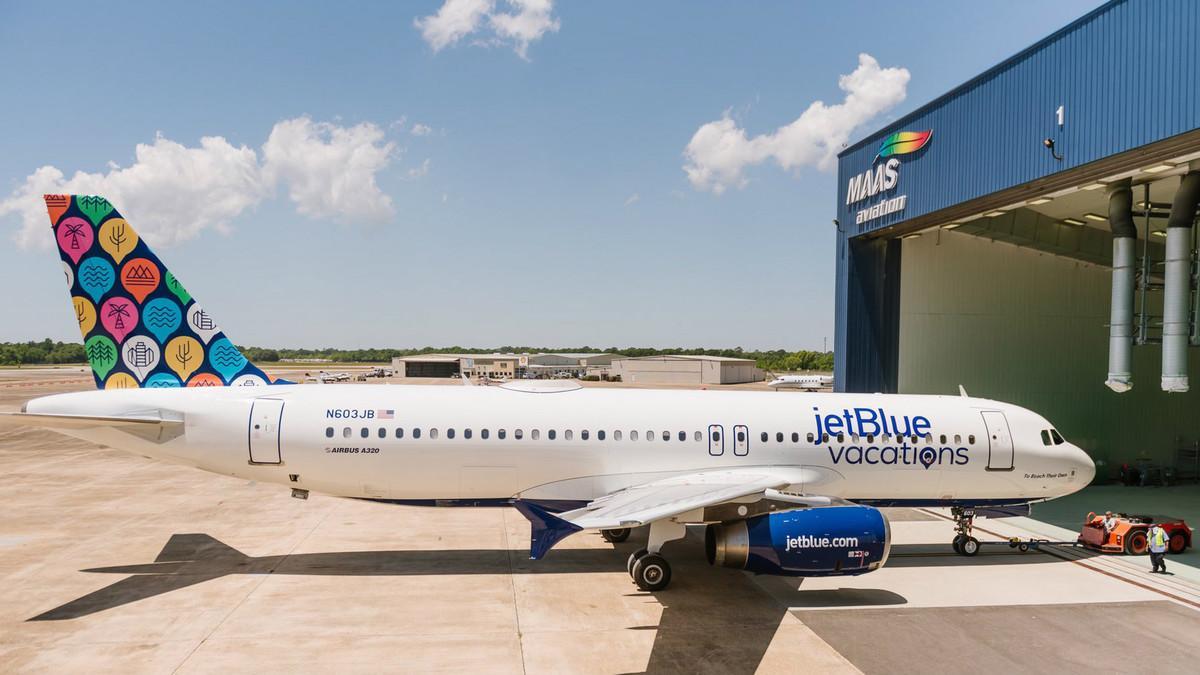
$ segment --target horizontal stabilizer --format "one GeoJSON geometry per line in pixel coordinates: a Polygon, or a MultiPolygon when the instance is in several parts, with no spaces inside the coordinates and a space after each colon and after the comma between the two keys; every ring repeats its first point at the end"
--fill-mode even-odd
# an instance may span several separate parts
{"type": "Polygon", "coordinates": [[[183,416],[176,414],[163,414],[163,411],[141,411],[137,414],[125,416],[104,416],[28,413],[0,413],[0,427],[13,427],[18,426],[57,429],[84,429],[100,427],[135,428],[151,426],[183,426],[183,416]]]}
{"type": "Polygon", "coordinates": [[[532,528],[531,535],[530,558],[534,560],[541,559],[553,546],[566,537],[581,530],[582,528],[552,514],[545,509],[529,501],[517,499],[513,504],[516,509],[530,521],[532,528]]]}

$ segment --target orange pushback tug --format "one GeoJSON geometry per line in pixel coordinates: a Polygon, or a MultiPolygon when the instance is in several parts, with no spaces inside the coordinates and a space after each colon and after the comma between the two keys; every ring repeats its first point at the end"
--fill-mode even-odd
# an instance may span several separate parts
{"type": "Polygon", "coordinates": [[[1148,531],[1152,524],[1157,523],[1164,529],[1169,539],[1168,551],[1173,554],[1181,553],[1192,545],[1192,530],[1182,519],[1166,516],[1115,514],[1115,525],[1111,530],[1107,530],[1104,525],[1105,516],[1093,513],[1089,513],[1077,542],[1086,547],[1108,553],[1124,553],[1130,555],[1142,555],[1147,553],[1149,549],[1148,531]]]}

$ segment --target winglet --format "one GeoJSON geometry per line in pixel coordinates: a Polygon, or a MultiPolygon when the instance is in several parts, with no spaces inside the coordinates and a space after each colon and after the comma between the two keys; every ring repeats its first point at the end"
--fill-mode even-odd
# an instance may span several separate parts
{"type": "Polygon", "coordinates": [[[545,509],[531,502],[518,499],[512,505],[531,522],[532,530],[530,553],[530,559],[539,561],[555,545],[564,538],[583,529],[576,525],[554,515],[545,509]]]}

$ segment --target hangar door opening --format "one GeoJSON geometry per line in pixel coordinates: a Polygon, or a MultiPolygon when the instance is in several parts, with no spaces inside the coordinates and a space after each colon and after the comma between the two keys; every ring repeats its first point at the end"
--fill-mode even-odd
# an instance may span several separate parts
{"type": "MultiPolygon", "coordinates": [[[[1141,207],[1149,214],[1145,220],[1137,215],[1138,295],[1135,316],[1142,316],[1145,339],[1132,348],[1133,389],[1120,394],[1105,386],[1109,354],[1113,238],[1108,224],[1105,190],[1086,190],[1031,208],[1018,209],[902,238],[898,311],[896,380],[899,393],[954,395],[961,383],[970,395],[1016,404],[1041,414],[1069,440],[1103,462],[1098,471],[1099,480],[1114,477],[1120,464],[1176,468],[1189,448],[1200,447],[1200,349],[1190,349],[1188,368],[1193,387],[1186,393],[1165,393],[1161,388],[1165,219],[1158,213],[1169,208],[1179,177],[1157,182],[1148,193],[1134,186],[1135,216],[1141,207]],[[1140,269],[1146,240],[1150,241],[1145,274],[1140,269]]],[[[1017,438],[1017,445],[1041,441],[1017,438]]]]}

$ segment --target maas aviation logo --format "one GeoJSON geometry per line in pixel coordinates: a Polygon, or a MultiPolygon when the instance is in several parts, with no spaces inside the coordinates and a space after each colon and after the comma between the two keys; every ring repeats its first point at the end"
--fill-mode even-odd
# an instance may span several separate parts
{"type": "MultiPolygon", "coordinates": [[[[896,187],[899,181],[901,162],[898,156],[914,153],[925,147],[932,138],[932,130],[924,131],[903,131],[892,134],[884,138],[870,168],[851,177],[848,182],[845,205],[849,206],[883,193],[896,187]]],[[[855,220],[858,224],[892,213],[903,210],[906,204],[906,196],[902,195],[881,201],[857,212],[855,220]]]]}

